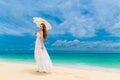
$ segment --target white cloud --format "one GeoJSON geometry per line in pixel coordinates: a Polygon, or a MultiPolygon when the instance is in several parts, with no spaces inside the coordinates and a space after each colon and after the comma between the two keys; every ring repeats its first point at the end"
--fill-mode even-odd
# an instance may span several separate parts
{"type": "Polygon", "coordinates": [[[119,6],[120,2],[119,0],[110,0],[112,1],[104,0],[93,0],[94,2],[94,7],[93,5],[95,14],[94,16],[96,17],[97,23],[98,24],[99,24],[98,30],[99,29],[101,28],[104,29],[113,36],[120,37],[119,34],[120,36],[120,34],[117,29],[120,27],[120,26],[118,26],[120,19],[120,13],[119,8],[120,10],[120,4],[119,6]],[[116,26],[118,27],[115,27],[116,26]]]}
{"type": "Polygon", "coordinates": [[[22,34],[18,31],[16,30],[18,29],[14,30],[13,30],[9,28],[7,28],[11,26],[9,25],[0,24],[0,28],[1,28],[0,34],[9,34],[16,35],[20,35],[22,34]]]}
{"type": "Polygon", "coordinates": [[[70,40],[72,41],[64,40],[59,40],[55,41],[52,45],[53,47],[57,47],[66,49],[70,50],[68,49],[74,49],[72,50],[76,49],[81,50],[83,49],[88,50],[96,49],[97,50],[101,49],[99,50],[108,50],[109,48],[109,51],[114,49],[119,50],[120,48],[120,42],[116,42],[106,41],[80,41],[76,39],[77,40],[70,40]]]}
{"type": "Polygon", "coordinates": [[[55,28],[57,29],[55,29],[51,32],[56,32],[57,35],[57,33],[62,34],[69,33],[73,35],[74,36],[79,38],[80,37],[91,37],[95,36],[95,32],[94,25],[95,23],[93,18],[91,17],[85,16],[81,14],[81,6],[83,9],[84,5],[82,5],[80,1],[73,1],[73,2],[69,0],[70,1],[63,2],[65,3],[60,3],[59,6],[59,8],[58,8],[62,14],[62,16],[60,17],[64,18],[64,22],[58,25],[59,26],[55,28]]]}
{"type": "Polygon", "coordinates": [[[75,40],[71,41],[63,40],[64,41],[60,40],[57,40],[56,42],[51,45],[54,46],[62,46],[67,47],[75,45],[80,42],[78,41],[80,40],[75,40]]]}
{"type": "Polygon", "coordinates": [[[5,24],[1,23],[3,24],[0,23],[0,29],[1,27],[0,34],[16,35],[21,36],[25,35],[23,34],[31,31],[26,27],[19,27],[15,25],[5,24]]]}
{"type": "Polygon", "coordinates": [[[89,3],[84,4],[83,5],[84,1],[73,1],[73,2],[69,0],[70,1],[63,2],[65,3],[61,3],[55,8],[58,8],[62,14],[63,15],[59,15],[62,16],[60,17],[64,19],[63,23],[59,24],[53,24],[56,26],[54,30],[50,33],[58,34],[62,34],[69,33],[73,35],[75,37],[79,37],[77,38],[84,37],[92,37],[96,36],[96,30],[103,29],[112,35],[115,36],[119,37],[120,33],[117,32],[119,31],[112,28],[114,27],[111,27],[118,23],[119,19],[120,10],[119,12],[120,7],[119,5],[120,1],[116,0],[109,1],[103,0],[92,0],[87,2],[89,3]]]}
{"type": "Polygon", "coordinates": [[[112,26],[110,27],[112,28],[108,28],[108,32],[109,30],[113,36],[116,35],[114,36],[119,36],[120,38],[120,22],[117,23],[112,26]]]}
{"type": "MultiPolygon", "coordinates": [[[[61,34],[70,33],[72,36],[80,38],[85,37],[92,37],[96,36],[96,30],[101,29],[101,28],[104,29],[109,33],[114,36],[118,36],[118,38],[120,34],[117,29],[120,27],[117,24],[119,23],[120,5],[119,6],[120,1],[118,0],[111,0],[113,1],[105,0],[90,0],[85,1],[79,0],[74,0],[59,1],[61,0],[53,1],[45,0],[35,1],[31,0],[28,2],[27,2],[24,0],[19,1],[15,0],[1,0],[0,3],[0,15],[3,17],[11,17],[18,21],[20,21],[21,25],[19,26],[14,24],[16,24],[14,21],[13,24],[10,26],[15,26],[19,28],[21,30],[17,31],[22,34],[23,33],[30,33],[30,34],[34,32],[33,30],[35,26],[32,22],[32,17],[36,16],[40,16],[44,17],[49,20],[53,27],[53,28],[50,32],[51,35],[57,35],[61,34]],[[60,23],[56,23],[57,19],[56,21],[53,17],[57,18],[62,21],[60,23]],[[118,27],[116,28],[112,28],[117,25],[118,27]]],[[[12,30],[13,31],[15,31],[17,30],[13,27],[14,28],[8,27],[5,28],[12,30]]],[[[7,22],[3,24],[9,24],[7,22]]],[[[8,33],[12,34],[11,33],[11,31],[8,33]]],[[[12,23],[11,21],[10,23],[12,23]]],[[[2,25],[2,22],[1,23],[2,25]]]]}

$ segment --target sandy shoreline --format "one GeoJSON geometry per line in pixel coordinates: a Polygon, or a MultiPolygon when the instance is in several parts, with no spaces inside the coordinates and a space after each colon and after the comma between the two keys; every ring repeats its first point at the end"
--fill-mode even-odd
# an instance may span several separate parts
{"type": "Polygon", "coordinates": [[[83,69],[79,69],[69,68],[61,66],[54,66],[52,73],[46,73],[48,74],[36,72],[36,65],[34,64],[26,63],[22,63],[8,62],[0,61],[0,80],[120,80],[120,72],[112,71],[107,71],[95,70],[83,69]]]}

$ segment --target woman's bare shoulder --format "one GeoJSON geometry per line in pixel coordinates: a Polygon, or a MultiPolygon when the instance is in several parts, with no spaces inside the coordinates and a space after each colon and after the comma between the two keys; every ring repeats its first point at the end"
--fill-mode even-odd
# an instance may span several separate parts
{"type": "Polygon", "coordinates": [[[43,35],[43,31],[40,31],[40,35],[43,35]]]}

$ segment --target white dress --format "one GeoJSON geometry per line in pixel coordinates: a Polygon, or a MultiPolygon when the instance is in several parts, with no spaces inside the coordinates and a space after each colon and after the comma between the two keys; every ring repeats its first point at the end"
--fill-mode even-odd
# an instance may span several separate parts
{"type": "Polygon", "coordinates": [[[41,72],[51,72],[52,70],[52,66],[53,68],[52,63],[52,62],[46,49],[44,45],[44,49],[41,49],[41,42],[40,33],[38,32],[37,31],[36,38],[35,46],[34,55],[37,66],[38,71],[41,72]]]}

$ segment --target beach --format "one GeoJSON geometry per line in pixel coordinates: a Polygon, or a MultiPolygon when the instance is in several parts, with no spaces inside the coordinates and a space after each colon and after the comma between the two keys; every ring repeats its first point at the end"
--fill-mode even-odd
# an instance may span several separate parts
{"type": "Polygon", "coordinates": [[[60,66],[55,65],[53,68],[52,72],[48,73],[41,73],[36,71],[36,67],[37,68],[35,63],[30,63],[14,62],[0,61],[0,80],[120,80],[120,72],[112,71],[101,70],[93,69],[95,70],[89,69],[85,69],[79,68],[81,69],[75,68],[73,68],[61,66],[59,65],[60,66]]]}

